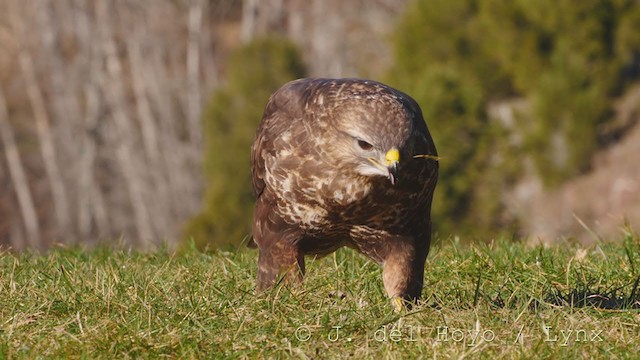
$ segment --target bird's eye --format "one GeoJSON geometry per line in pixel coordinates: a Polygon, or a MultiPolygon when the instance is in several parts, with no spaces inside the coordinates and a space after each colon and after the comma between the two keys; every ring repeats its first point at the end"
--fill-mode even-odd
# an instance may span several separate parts
{"type": "Polygon", "coordinates": [[[368,151],[373,149],[373,145],[363,140],[358,140],[357,142],[359,147],[363,150],[368,151]]]}

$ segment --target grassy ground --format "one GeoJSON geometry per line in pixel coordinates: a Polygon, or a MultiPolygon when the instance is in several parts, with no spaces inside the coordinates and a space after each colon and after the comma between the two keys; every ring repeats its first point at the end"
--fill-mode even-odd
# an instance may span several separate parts
{"type": "Polygon", "coordinates": [[[501,242],[491,245],[459,246],[447,240],[431,249],[425,283],[424,304],[402,313],[394,313],[383,291],[380,268],[354,252],[345,250],[320,260],[308,261],[308,273],[303,288],[280,287],[258,296],[253,293],[256,253],[250,250],[206,254],[193,250],[177,255],[163,251],[147,254],[117,250],[58,250],[42,255],[1,253],[0,258],[0,358],[66,357],[101,358],[177,357],[182,358],[332,358],[336,357],[395,358],[425,357],[434,358],[574,358],[588,355],[605,358],[635,358],[640,350],[639,278],[640,274],[640,239],[629,235],[618,244],[598,244],[586,248],[566,243],[547,248],[501,242]]]}

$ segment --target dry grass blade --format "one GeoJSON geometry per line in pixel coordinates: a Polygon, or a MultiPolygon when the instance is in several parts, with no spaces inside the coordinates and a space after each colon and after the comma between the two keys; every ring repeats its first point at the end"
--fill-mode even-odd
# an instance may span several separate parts
{"type": "Polygon", "coordinates": [[[414,155],[413,158],[422,158],[429,159],[437,161],[439,161],[443,158],[435,155],[425,154],[416,154],[418,155],[414,155]]]}

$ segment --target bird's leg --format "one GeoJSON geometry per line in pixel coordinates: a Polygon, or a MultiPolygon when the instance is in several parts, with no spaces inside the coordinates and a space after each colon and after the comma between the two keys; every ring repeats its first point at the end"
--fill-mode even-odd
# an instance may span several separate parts
{"type": "Polygon", "coordinates": [[[258,291],[262,291],[272,286],[275,282],[277,278],[278,274],[278,268],[273,262],[270,255],[267,250],[260,249],[259,252],[258,264],[257,279],[256,287],[258,291]]]}
{"type": "Polygon", "coordinates": [[[254,222],[252,232],[253,238],[259,250],[257,283],[256,287],[258,291],[264,290],[274,285],[278,280],[279,275],[286,272],[286,280],[291,283],[300,283],[304,273],[304,256],[298,244],[302,233],[298,228],[290,226],[280,217],[273,213],[274,203],[267,197],[261,196],[256,203],[256,207],[254,211],[254,222]]]}
{"type": "Polygon", "coordinates": [[[278,280],[280,275],[285,274],[285,280],[289,283],[294,284],[301,283],[304,275],[304,256],[297,246],[280,241],[265,249],[259,249],[257,288],[260,292],[274,285],[278,280]]]}
{"type": "Polygon", "coordinates": [[[385,289],[392,300],[394,306],[398,311],[405,301],[410,302],[416,302],[420,297],[423,285],[424,267],[428,249],[428,243],[418,243],[411,238],[400,238],[390,243],[389,252],[384,260],[383,271],[383,280],[385,289]]]}

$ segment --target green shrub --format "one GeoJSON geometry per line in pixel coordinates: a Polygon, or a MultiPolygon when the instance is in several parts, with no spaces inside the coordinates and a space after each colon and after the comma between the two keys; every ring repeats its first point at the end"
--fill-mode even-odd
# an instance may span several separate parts
{"type": "Polygon", "coordinates": [[[515,222],[502,214],[501,195],[505,187],[523,172],[523,164],[528,156],[546,185],[555,185],[588,169],[593,155],[603,138],[599,130],[610,118],[613,99],[630,79],[638,76],[640,57],[640,6],[634,1],[570,0],[513,1],[485,0],[418,0],[410,4],[398,24],[393,39],[395,61],[387,81],[414,96],[421,106],[441,156],[441,174],[434,201],[435,228],[442,233],[475,234],[513,226],[515,222]],[[487,110],[490,103],[513,98],[527,98],[531,111],[509,128],[488,118],[487,110]],[[523,141],[517,146],[508,140],[515,131],[523,141]]]}

